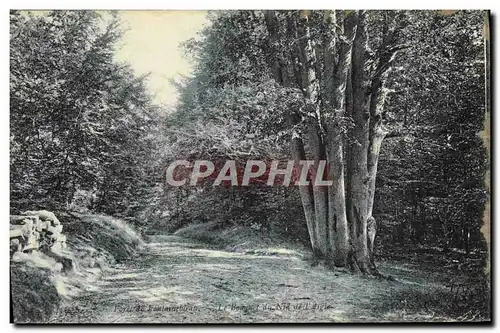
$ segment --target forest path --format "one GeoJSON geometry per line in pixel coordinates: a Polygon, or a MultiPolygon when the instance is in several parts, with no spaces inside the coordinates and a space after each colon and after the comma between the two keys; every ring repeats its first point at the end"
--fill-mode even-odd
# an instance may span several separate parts
{"type": "Polygon", "coordinates": [[[91,291],[84,292],[65,306],[52,321],[68,323],[228,323],[257,322],[314,322],[439,320],[430,313],[407,313],[404,304],[387,307],[383,304],[394,304],[393,293],[405,289],[411,290],[409,302],[421,290],[445,287],[425,283],[411,272],[404,273],[413,275],[411,282],[398,279],[394,281],[367,278],[340,271],[332,271],[320,265],[314,267],[292,251],[283,255],[262,255],[230,252],[213,249],[210,245],[172,235],[153,235],[142,254],[135,259],[126,263],[115,265],[93,284],[91,291]]]}

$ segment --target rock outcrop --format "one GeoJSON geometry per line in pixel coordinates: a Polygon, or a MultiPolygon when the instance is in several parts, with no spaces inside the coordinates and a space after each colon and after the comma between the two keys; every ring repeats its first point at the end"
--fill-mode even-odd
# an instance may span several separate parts
{"type": "Polygon", "coordinates": [[[10,215],[10,254],[13,261],[23,261],[26,256],[21,254],[30,254],[34,252],[40,252],[52,258],[56,262],[62,264],[56,266],[65,271],[73,268],[73,264],[72,259],[64,253],[67,246],[66,241],[66,236],[62,233],[63,226],[54,213],[44,210],[38,211],[27,211],[19,215],[10,215]]]}

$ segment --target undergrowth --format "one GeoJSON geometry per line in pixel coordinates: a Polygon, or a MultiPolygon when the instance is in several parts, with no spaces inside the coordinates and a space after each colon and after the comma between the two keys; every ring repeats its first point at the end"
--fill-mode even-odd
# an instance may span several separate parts
{"type": "Polygon", "coordinates": [[[65,256],[72,259],[74,270],[62,272],[61,265],[43,253],[36,251],[30,254],[18,253],[15,260],[11,260],[11,291],[13,307],[13,319],[15,323],[35,323],[46,322],[64,300],[69,300],[81,291],[86,289],[92,280],[96,279],[110,264],[129,259],[135,256],[144,243],[140,235],[122,220],[106,216],[94,215],[82,215],[66,213],[56,214],[63,224],[63,232],[67,237],[68,248],[63,251],[65,256]]]}

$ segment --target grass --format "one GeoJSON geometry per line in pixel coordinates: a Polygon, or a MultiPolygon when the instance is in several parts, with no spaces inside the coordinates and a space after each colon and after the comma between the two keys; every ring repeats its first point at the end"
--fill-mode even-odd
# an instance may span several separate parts
{"type": "Polygon", "coordinates": [[[409,314],[420,313],[430,315],[435,318],[442,318],[446,321],[489,321],[488,299],[484,297],[485,293],[475,294],[470,294],[467,296],[455,293],[448,289],[444,288],[439,289],[437,288],[424,289],[420,288],[402,288],[394,290],[390,297],[386,297],[375,302],[377,308],[383,308],[389,313],[399,317],[404,321],[406,317],[411,318],[409,314]]]}
{"type": "Polygon", "coordinates": [[[201,224],[193,224],[175,231],[175,235],[193,239],[208,243],[218,248],[229,251],[263,255],[278,255],[287,256],[292,255],[307,256],[309,251],[303,246],[299,244],[291,242],[279,234],[272,232],[252,229],[248,227],[235,225],[227,227],[217,223],[205,223],[201,224]]]}
{"type": "Polygon", "coordinates": [[[86,253],[91,257],[101,256],[98,262],[104,265],[106,261],[120,261],[128,259],[136,255],[137,249],[143,246],[144,242],[141,236],[135,230],[122,220],[108,216],[98,215],[85,215],[73,214],[64,220],[64,231],[68,236],[68,242],[73,249],[78,252],[86,253]]]}
{"type": "MultiPolygon", "coordinates": [[[[436,257],[433,265],[428,261],[433,259],[426,255],[424,259],[410,258],[380,261],[378,266],[384,276],[392,276],[392,280],[356,276],[344,270],[335,269],[336,278],[332,282],[342,282],[342,286],[352,291],[353,304],[365,304],[372,314],[378,314],[368,320],[394,321],[399,322],[414,321],[490,321],[489,288],[483,282],[472,279],[468,271],[457,272],[445,267],[441,257],[436,257]],[[455,281],[460,281],[458,288],[455,281]],[[450,286],[450,281],[454,281],[450,286]]],[[[311,259],[311,251],[301,245],[290,242],[278,235],[241,226],[231,226],[227,227],[214,223],[189,225],[175,232],[176,235],[205,242],[223,250],[258,255],[295,256],[311,262],[313,267],[319,264],[311,259]]]]}

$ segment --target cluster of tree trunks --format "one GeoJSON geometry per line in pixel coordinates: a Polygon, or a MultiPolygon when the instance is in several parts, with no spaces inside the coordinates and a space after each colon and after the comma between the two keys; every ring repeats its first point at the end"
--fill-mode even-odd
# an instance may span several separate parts
{"type": "Polygon", "coordinates": [[[269,37],[270,64],[275,80],[282,86],[300,88],[303,94],[306,106],[304,110],[290,110],[289,123],[292,129],[291,150],[292,156],[295,161],[310,159],[317,165],[320,160],[328,161],[327,179],[333,181],[332,186],[300,186],[300,193],[312,247],[315,254],[338,266],[348,266],[358,271],[373,274],[377,272],[373,258],[373,246],[376,230],[376,222],[372,215],[374,199],[378,159],[382,142],[387,133],[383,125],[384,104],[387,91],[385,86],[394,56],[402,46],[397,44],[398,27],[394,12],[387,12],[384,16],[382,39],[377,50],[369,50],[368,43],[367,14],[363,11],[323,11],[323,22],[311,21],[311,11],[283,12],[265,11],[265,19],[269,37]],[[310,32],[321,23],[321,38],[310,32]],[[293,36],[293,42],[285,46],[282,41],[293,36]]]}

